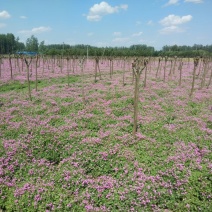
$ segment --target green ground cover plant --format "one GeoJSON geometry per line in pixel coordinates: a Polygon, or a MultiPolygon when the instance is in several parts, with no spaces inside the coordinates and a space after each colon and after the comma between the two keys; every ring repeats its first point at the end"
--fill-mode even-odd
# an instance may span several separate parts
{"type": "MultiPolygon", "coordinates": [[[[189,69],[186,63],[182,69],[182,81],[179,87],[177,77],[179,73],[175,70],[171,79],[163,80],[163,73],[158,72],[157,81],[155,77],[158,64],[152,64],[152,71],[147,72],[148,76],[145,89],[143,86],[144,72],[141,76],[138,103],[138,127],[135,136],[132,135],[133,127],[134,85],[132,81],[132,73],[126,66],[124,86],[121,66],[114,66],[113,77],[109,75],[110,68],[99,63],[102,79],[97,79],[94,84],[94,64],[93,60],[84,67],[83,85],[85,92],[84,100],[81,92],[82,80],[79,69],[74,73],[70,72],[68,86],[66,76],[44,77],[39,76],[38,91],[35,90],[35,81],[31,81],[32,101],[29,100],[27,93],[27,83],[14,80],[1,83],[0,88],[0,158],[0,210],[5,211],[153,211],[211,211],[212,173],[211,135],[212,131],[212,91],[210,87],[200,89],[195,88],[191,97],[189,96],[193,70],[192,63],[189,69]]],[[[205,75],[207,83],[209,75],[205,75]]],[[[199,83],[200,79],[196,79],[195,83],[199,83]]],[[[160,64],[163,68],[163,60],[160,64]]],[[[167,71],[171,67],[167,66],[167,71]]]]}

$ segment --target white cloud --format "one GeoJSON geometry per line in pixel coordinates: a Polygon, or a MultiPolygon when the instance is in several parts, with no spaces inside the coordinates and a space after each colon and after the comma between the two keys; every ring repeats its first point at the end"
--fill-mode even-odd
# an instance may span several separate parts
{"type": "Polygon", "coordinates": [[[22,30],[17,33],[23,34],[27,34],[25,35],[32,34],[39,34],[45,32],[51,31],[51,28],[50,27],[46,27],[40,26],[42,27],[33,28],[30,30],[22,30]]]}
{"type": "Polygon", "coordinates": [[[147,25],[153,25],[153,21],[151,20],[147,22],[147,25]]]}
{"type": "Polygon", "coordinates": [[[132,34],[133,37],[138,37],[142,35],[143,33],[144,32],[140,32],[132,34]]]}
{"type": "Polygon", "coordinates": [[[105,42],[96,42],[92,45],[99,47],[106,47],[107,45],[107,43],[105,42]]]}
{"type": "Polygon", "coordinates": [[[114,39],[111,41],[118,43],[123,43],[129,41],[129,38],[125,37],[119,37],[114,39]]]}
{"type": "Polygon", "coordinates": [[[120,8],[124,10],[127,10],[128,9],[128,5],[124,4],[125,5],[120,5],[120,8]]]}
{"type": "Polygon", "coordinates": [[[178,16],[171,14],[173,15],[170,15],[166,17],[160,21],[160,24],[164,26],[171,26],[180,25],[188,22],[192,20],[192,16],[191,15],[183,16],[182,17],[178,16]]]}
{"type": "Polygon", "coordinates": [[[141,21],[136,21],[136,25],[141,25],[141,21]]]}
{"type": "Polygon", "coordinates": [[[6,19],[11,17],[11,16],[8,12],[4,10],[5,11],[0,12],[0,18],[6,19]]]}
{"type": "Polygon", "coordinates": [[[139,42],[142,43],[146,43],[147,41],[143,39],[140,39],[139,42]]]}
{"type": "Polygon", "coordinates": [[[179,0],[168,0],[170,1],[166,4],[164,5],[167,6],[178,4],[179,0]]]}
{"type": "Polygon", "coordinates": [[[127,10],[128,6],[129,5],[122,5],[113,7],[106,2],[102,1],[104,2],[102,2],[98,4],[94,4],[89,10],[89,12],[87,16],[87,20],[90,21],[99,21],[101,20],[103,16],[110,14],[116,13],[120,11],[121,10],[127,10]]]}
{"type": "Polygon", "coordinates": [[[121,36],[122,33],[120,32],[114,32],[113,35],[116,36],[121,36]]]}
{"type": "Polygon", "coordinates": [[[32,33],[37,33],[35,34],[49,31],[52,29],[49,27],[45,27],[41,26],[41,27],[34,28],[30,31],[32,31],[32,33]]]}
{"type": "Polygon", "coordinates": [[[177,33],[184,32],[184,30],[177,26],[173,26],[175,25],[171,26],[165,27],[159,31],[161,32],[159,33],[164,34],[177,33]]]}
{"type": "Polygon", "coordinates": [[[21,19],[27,19],[27,17],[25,16],[20,16],[21,19]]]}
{"type": "Polygon", "coordinates": [[[100,21],[102,17],[99,15],[88,15],[87,18],[88,21],[100,21]]]}
{"type": "Polygon", "coordinates": [[[198,3],[203,3],[205,1],[203,0],[185,0],[184,2],[198,3]]]}
{"type": "Polygon", "coordinates": [[[94,35],[94,33],[90,32],[86,34],[88,35],[86,36],[90,36],[89,37],[94,35]]]}
{"type": "Polygon", "coordinates": [[[0,23],[0,28],[2,28],[6,26],[6,24],[2,23],[0,23]]]}

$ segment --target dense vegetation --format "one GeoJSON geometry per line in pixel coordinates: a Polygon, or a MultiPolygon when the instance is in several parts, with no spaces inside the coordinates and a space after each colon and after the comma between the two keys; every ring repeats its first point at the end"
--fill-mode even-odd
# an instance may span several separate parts
{"type": "Polygon", "coordinates": [[[138,103],[138,122],[136,135],[132,135],[133,125],[134,90],[137,78],[132,69],[132,58],[101,59],[100,62],[94,58],[87,60],[82,65],[81,58],[44,57],[22,58],[3,57],[0,63],[0,180],[0,211],[32,211],[65,211],[88,212],[99,211],[103,212],[118,211],[124,212],[133,211],[155,212],[188,211],[198,211],[210,212],[212,207],[211,201],[212,185],[211,141],[212,129],[212,97],[211,81],[212,73],[212,64],[209,58],[182,59],[178,58],[151,58],[143,72],[139,68],[140,76],[138,103]],[[30,79],[31,96],[28,95],[29,82],[26,78],[30,79]]]}
{"type": "Polygon", "coordinates": [[[164,46],[161,51],[156,51],[153,47],[145,45],[146,44],[133,45],[129,47],[107,47],[103,48],[87,45],[76,45],[72,46],[68,44],[57,44],[45,45],[44,41],[39,43],[37,38],[33,35],[26,40],[26,44],[19,42],[19,38],[15,38],[13,34],[9,33],[7,34],[0,34],[0,54],[11,54],[16,52],[25,50],[30,51],[35,51],[41,54],[50,55],[87,55],[87,52],[91,56],[151,56],[171,56],[190,57],[212,55],[212,45],[207,45],[205,46],[196,44],[192,46],[185,46],[187,45],[180,46],[176,45],[170,46],[164,46]]]}

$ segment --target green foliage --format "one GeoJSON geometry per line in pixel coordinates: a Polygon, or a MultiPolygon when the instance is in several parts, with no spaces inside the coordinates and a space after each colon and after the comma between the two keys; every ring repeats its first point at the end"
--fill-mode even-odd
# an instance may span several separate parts
{"type": "Polygon", "coordinates": [[[39,51],[40,54],[45,54],[54,56],[55,55],[77,55],[82,56],[87,55],[87,51],[90,56],[122,56],[120,57],[129,56],[166,56],[164,55],[171,57],[175,56],[182,57],[191,57],[211,55],[212,51],[212,45],[206,45],[206,46],[194,44],[193,46],[177,46],[179,45],[168,46],[166,45],[162,47],[162,50],[158,51],[155,50],[154,47],[143,44],[133,45],[129,47],[108,47],[104,48],[87,45],[80,44],[72,46],[68,44],[55,44],[45,45],[44,41],[39,43],[37,38],[33,35],[29,38],[27,38],[26,43],[26,48],[24,43],[20,42],[18,37],[16,38],[11,32],[6,34],[0,34],[0,44],[1,48],[0,50],[0,54],[5,54],[14,53],[17,51],[27,50],[28,51],[39,51]]]}
{"type": "Polygon", "coordinates": [[[0,92],[6,92],[14,90],[16,91],[21,90],[25,88],[27,88],[27,83],[20,83],[20,81],[11,81],[11,82],[4,84],[0,86],[0,92]]]}
{"type": "MultiPolygon", "coordinates": [[[[0,92],[16,91],[24,91],[28,88],[27,86],[27,82],[25,82],[21,83],[21,82],[17,80],[12,80],[14,81],[9,81],[9,82],[2,85],[0,85],[0,92]]],[[[49,80],[46,79],[42,80],[38,80],[38,88],[42,89],[48,85],[61,84],[65,84],[67,79],[65,78],[67,77],[62,77],[60,78],[56,78],[58,79],[53,78],[49,80]]],[[[78,81],[79,79],[79,77],[77,76],[71,76],[69,80],[70,83],[74,83],[78,81]]],[[[35,81],[31,81],[31,87],[34,88],[35,86],[35,81]]]]}
{"type": "MultiPolygon", "coordinates": [[[[134,139],[132,135],[133,99],[129,84],[124,88],[117,85],[111,89],[112,83],[103,82],[103,86],[108,86],[108,90],[91,89],[87,92],[89,101],[86,105],[81,101],[79,84],[80,78],[76,76],[70,76],[70,87],[66,89],[66,78],[62,78],[39,81],[39,95],[34,96],[32,102],[27,102],[21,90],[26,91],[25,83],[21,84],[15,81],[6,84],[1,87],[1,101],[5,103],[0,109],[1,114],[5,117],[0,124],[0,156],[5,159],[3,168],[0,173],[5,182],[0,185],[1,194],[0,203],[0,211],[88,211],[87,206],[98,207],[98,211],[105,211],[99,207],[105,206],[110,211],[210,211],[211,203],[209,197],[211,193],[211,175],[209,165],[211,158],[210,148],[211,144],[210,136],[194,120],[200,120],[206,124],[205,128],[211,129],[211,123],[204,113],[210,103],[207,99],[200,102],[188,100],[185,96],[179,99],[186,104],[177,107],[171,94],[172,85],[168,85],[171,89],[141,90],[142,98],[139,104],[139,118],[138,133],[134,139]],[[11,186],[11,179],[16,179],[14,186],[11,186]],[[77,92],[72,92],[72,88],[77,92]]],[[[207,115],[211,113],[207,109],[207,115]]]]}
{"type": "Polygon", "coordinates": [[[25,46],[23,43],[19,42],[19,38],[17,37],[16,39],[15,37],[12,33],[9,33],[5,34],[0,34],[0,46],[1,46],[0,50],[0,54],[11,54],[18,50],[22,50],[26,47],[25,46]]]}
{"type": "Polygon", "coordinates": [[[38,44],[39,46],[38,39],[33,35],[29,38],[27,38],[26,43],[26,50],[30,52],[38,52],[38,44]]]}
{"type": "Polygon", "coordinates": [[[193,116],[198,115],[199,112],[200,114],[201,108],[202,106],[195,102],[188,102],[189,112],[190,115],[195,115],[193,116]]]}

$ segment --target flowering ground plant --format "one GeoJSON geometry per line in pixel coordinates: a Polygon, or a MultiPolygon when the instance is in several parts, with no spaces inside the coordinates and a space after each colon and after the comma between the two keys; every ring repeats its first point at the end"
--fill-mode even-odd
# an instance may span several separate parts
{"type": "MultiPolygon", "coordinates": [[[[123,85],[123,64],[121,60],[114,61],[113,73],[111,74],[109,61],[100,61],[99,66],[101,73],[101,80],[96,75],[94,80],[95,60],[89,60],[84,65],[84,78],[81,77],[81,70],[78,65],[72,72],[73,66],[68,64],[52,68],[50,59],[38,67],[38,91],[35,90],[35,64],[32,60],[30,70],[31,76],[32,100],[29,99],[26,78],[26,70],[19,70],[17,64],[13,63],[13,80],[8,73],[8,61],[4,59],[0,82],[0,207],[1,211],[211,211],[212,173],[211,150],[212,118],[212,91],[210,86],[199,89],[202,74],[196,77],[193,95],[189,96],[192,82],[193,63],[184,62],[182,69],[182,79],[179,87],[179,73],[177,69],[169,76],[168,71],[164,82],[164,65],[170,68],[169,61],[160,61],[161,69],[158,69],[157,63],[153,59],[148,63],[147,72],[141,74],[139,94],[137,133],[133,137],[133,98],[134,84],[130,61],[125,66],[125,79],[123,85]],[[145,89],[143,85],[144,74],[147,74],[145,89]],[[84,88],[84,98],[82,94],[82,84],[84,88]],[[67,70],[69,73],[67,82],[67,70]]],[[[207,72],[205,79],[207,85],[211,74],[207,72]]]]}

